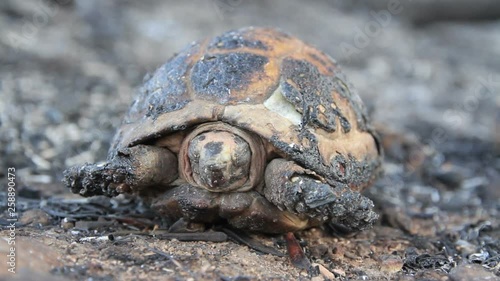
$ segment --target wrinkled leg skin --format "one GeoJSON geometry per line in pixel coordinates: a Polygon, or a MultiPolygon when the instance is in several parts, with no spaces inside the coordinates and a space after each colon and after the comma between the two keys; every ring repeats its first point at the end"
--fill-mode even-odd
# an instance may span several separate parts
{"type": "Polygon", "coordinates": [[[265,186],[263,192],[265,198],[275,205],[281,210],[285,210],[291,213],[309,217],[313,221],[321,223],[325,222],[334,225],[341,225],[343,232],[353,233],[370,227],[379,216],[372,210],[374,206],[372,201],[359,193],[350,189],[346,184],[342,183],[327,184],[324,180],[313,172],[303,168],[293,162],[282,159],[274,159],[268,164],[265,174],[265,186]]]}
{"type": "Polygon", "coordinates": [[[75,166],[68,169],[64,172],[64,184],[69,187],[73,193],[77,193],[85,197],[99,195],[111,196],[116,196],[122,193],[138,193],[151,186],[165,187],[178,177],[177,159],[175,155],[167,149],[154,146],[142,145],[138,145],[133,147],[121,149],[114,158],[103,164],[87,164],[80,166],[75,166]]]}

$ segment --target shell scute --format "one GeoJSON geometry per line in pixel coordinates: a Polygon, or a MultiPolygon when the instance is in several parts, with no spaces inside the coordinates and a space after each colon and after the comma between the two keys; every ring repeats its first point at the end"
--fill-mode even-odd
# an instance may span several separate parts
{"type": "Polygon", "coordinates": [[[348,133],[351,129],[351,125],[349,121],[340,109],[325,105],[335,104],[333,93],[336,87],[335,82],[332,76],[326,76],[321,74],[316,67],[307,61],[290,58],[285,58],[282,64],[282,72],[281,85],[283,90],[283,94],[288,101],[295,105],[297,111],[302,113],[302,125],[316,127],[332,133],[337,130],[337,120],[339,120],[342,131],[348,133]]]}
{"type": "Polygon", "coordinates": [[[209,50],[218,49],[230,50],[235,49],[242,48],[246,48],[262,50],[269,50],[269,46],[259,39],[254,36],[250,36],[247,34],[243,34],[237,30],[233,30],[235,31],[230,31],[223,34],[214,38],[209,44],[208,48],[209,50]]]}
{"type": "Polygon", "coordinates": [[[250,98],[249,102],[253,100],[254,95],[249,95],[252,91],[252,81],[259,80],[265,78],[266,74],[264,67],[269,62],[268,58],[263,56],[249,53],[242,53],[236,52],[225,54],[216,54],[204,57],[194,65],[191,75],[191,80],[195,96],[199,98],[223,104],[234,103],[242,100],[241,95],[243,91],[247,94],[245,96],[250,98]]]}
{"type": "Polygon", "coordinates": [[[191,99],[187,82],[186,77],[193,63],[196,58],[196,54],[200,51],[200,44],[194,44],[172,58],[155,71],[139,90],[139,94],[132,105],[126,117],[126,122],[133,122],[144,117],[155,119],[162,114],[182,109],[191,99]]]}

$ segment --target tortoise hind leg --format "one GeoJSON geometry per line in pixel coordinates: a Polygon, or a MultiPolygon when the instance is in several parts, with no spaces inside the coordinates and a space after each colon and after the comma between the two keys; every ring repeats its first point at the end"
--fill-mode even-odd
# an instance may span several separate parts
{"type": "Polygon", "coordinates": [[[282,210],[286,210],[292,213],[309,217],[312,221],[316,220],[318,225],[326,222],[341,225],[345,227],[346,231],[354,232],[368,228],[378,217],[373,210],[373,202],[359,193],[350,189],[346,184],[341,183],[327,184],[320,176],[309,170],[302,168],[294,162],[281,159],[274,159],[268,164],[265,174],[265,186],[263,192],[264,196],[272,203],[282,210]]]}
{"type": "Polygon", "coordinates": [[[103,164],[87,164],[80,166],[75,166],[64,171],[64,177],[63,181],[66,186],[70,188],[73,193],[78,193],[83,196],[103,195],[112,197],[122,193],[133,193],[142,191],[151,186],[166,186],[178,177],[177,159],[175,155],[167,149],[154,146],[142,145],[138,145],[133,147],[121,149],[113,159],[103,164]]]}

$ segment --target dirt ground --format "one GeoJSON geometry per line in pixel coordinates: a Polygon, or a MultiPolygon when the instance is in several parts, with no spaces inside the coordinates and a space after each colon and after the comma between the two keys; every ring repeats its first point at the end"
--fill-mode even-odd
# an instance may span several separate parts
{"type": "MultiPolygon", "coordinates": [[[[314,1],[284,0],[276,1],[192,0],[188,1],[9,0],[0,2],[0,171],[1,199],[0,280],[309,280],[500,280],[500,82],[500,10],[494,1],[447,1],[407,1],[393,7],[386,1],[314,1]],[[374,228],[348,238],[339,236],[326,229],[313,229],[297,233],[309,259],[318,265],[322,273],[314,276],[292,266],[286,257],[263,254],[231,240],[220,242],[183,242],[146,235],[160,220],[135,198],[84,198],[71,194],[61,184],[62,172],[67,166],[104,160],[112,137],[145,74],[154,70],[175,53],[194,40],[248,25],[278,27],[320,48],[337,60],[369,109],[371,117],[381,131],[386,154],[384,166],[385,174],[366,194],[375,202],[380,218],[374,228]],[[10,181],[15,183],[17,223],[13,232],[8,211],[10,181]],[[15,274],[8,271],[11,246],[15,246],[15,274]]],[[[252,238],[285,254],[283,237],[254,234],[252,238]]]]}

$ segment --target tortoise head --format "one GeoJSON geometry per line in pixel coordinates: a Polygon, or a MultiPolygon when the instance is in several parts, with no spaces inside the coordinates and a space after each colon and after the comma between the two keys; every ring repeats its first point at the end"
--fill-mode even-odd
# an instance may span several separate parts
{"type": "Polygon", "coordinates": [[[188,150],[188,155],[192,171],[192,175],[197,184],[213,191],[225,191],[234,186],[242,186],[248,179],[250,170],[251,153],[250,148],[247,142],[237,135],[224,131],[211,131],[202,133],[191,140],[188,150]]]}
{"type": "Polygon", "coordinates": [[[186,181],[193,185],[201,187],[213,192],[243,191],[248,190],[256,186],[262,181],[265,164],[265,151],[262,142],[260,138],[248,132],[221,122],[215,122],[200,125],[191,132],[184,140],[181,146],[179,154],[180,168],[180,174],[186,181]]]}

